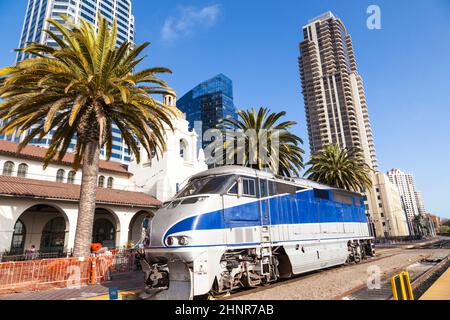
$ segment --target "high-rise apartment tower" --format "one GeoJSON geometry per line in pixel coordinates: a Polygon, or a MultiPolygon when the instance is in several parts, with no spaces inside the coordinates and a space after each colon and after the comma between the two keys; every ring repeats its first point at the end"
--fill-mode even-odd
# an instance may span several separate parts
{"type": "MultiPolygon", "coordinates": [[[[303,28],[304,39],[300,42],[300,52],[299,63],[311,153],[315,153],[328,144],[335,144],[343,148],[357,148],[361,150],[365,162],[374,170],[378,167],[372,130],[367,106],[362,78],[358,72],[352,39],[342,21],[330,12],[326,13],[309,21],[303,28]]],[[[380,237],[402,235],[406,234],[405,219],[400,218],[402,214],[399,210],[399,194],[395,192],[395,188],[383,174],[375,173],[371,175],[373,187],[366,190],[366,209],[373,236],[380,237]]]]}
{"type": "Polygon", "coordinates": [[[320,16],[311,20],[303,28],[304,39],[300,44],[301,55],[299,59],[302,88],[304,98],[311,153],[319,151],[327,144],[336,144],[342,147],[357,147],[362,150],[366,163],[373,168],[377,168],[377,162],[373,137],[365,96],[362,78],[358,73],[351,37],[342,21],[334,16],[330,11],[320,16]]]}
{"type": "Polygon", "coordinates": [[[391,182],[396,185],[399,191],[402,200],[402,204],[407,215],[410,220],[421,213],[424,214],[426,210],[425,210],[421,194],[417,191],[414,179],[412,174],[406,173],[398,169],[391,169],[387,174],[391,182]]]}

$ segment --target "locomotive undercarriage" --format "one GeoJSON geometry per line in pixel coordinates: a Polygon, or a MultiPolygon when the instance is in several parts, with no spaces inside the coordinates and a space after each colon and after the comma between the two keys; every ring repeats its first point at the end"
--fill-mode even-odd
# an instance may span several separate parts
{"type": "Polygon", "coordinates": [[[356,240],[352,241],[349,241],[347,245],[348,247],[348,258],[346,262],[347,264],[352,263],[358,263],[370,257],[374,256],[375,252],[373,248],[373,244],[372,241],[368,240],[356,240]]]}
{"type": "Polygon", "coordinates": [[[229,251],[224,254],[220,263],[221,271],[214,283],[211,293],[217,295],[244,288],[252,288],[274,282],[279,279],[278,265],[279,265],[278,257],[273,253],[269,247],[263,248],[255,248],[229,251]]]}
{"type": "MultiPolygon", "coordinates": [[[[262,247],[226,251],[220,261],[220,268],[210,292],[210,296],[219,296],[233,291],[267,285],[282,279],[292,278],[293,274],[291,265],[283,247],[262,247]]],[[[146,273],[147,292],[157,299],[170,300],[194,298],[194,291],[192,285],[193,268],[192,264],[186,264],[179,261],[172,262],[168,261],[151,265],[144,261],[143,268],[146,273]]],[[[374,255],[372,240],[352,240],[347,243],[348,251],[347,264],[360,262],[374,255]]]]}
{"type": "MultiPolygon", "coordinates": [[[[257,249],[237,250],[229,251],[225,253],[221,261],[222,272],[214,283],[211,293],[214,296],[245,288],[252,288],[278,281],[280,279],[285,279],[293,276],[289,259],[285,253],[283,247],[275,247],[270,253],[270,248],[263,248],[261,254],[257,254],[257,249]]],[[[373,245],[371,240],[355,240],[348,242],[348,257],[346,263],[358,263],[374,255],[373,245]]]]}

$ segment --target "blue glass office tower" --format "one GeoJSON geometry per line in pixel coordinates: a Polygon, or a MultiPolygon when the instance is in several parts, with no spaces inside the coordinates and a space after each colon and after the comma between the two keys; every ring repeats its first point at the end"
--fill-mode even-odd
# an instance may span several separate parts
{"type": "MultiPolygon", "coordinates": [[[[114,19],[117,19],[118,31],[117,44],[119,45],[125,41],[134,42],[135,22],[132,13],[132,0],[28,0],[28,4],[25,17],[21,38],[19,44],[20,49],[25,47],[27,43],[35,42],[57,47],[57,43],[50,38],[43,30],[49,29],[57,34],[60,34],[58,30],[48,24],[47,19],[54,19],[63,24],[64,22],[59,15],[65,14],[77,21],[84,19],[94,24],[98,23],[97,11],[108,20],[111,26],[114,19]]],[[[131,161],[129,151],[121,136],[117,127],[113,125],[113,151],[111,160],[127,164],[131,161]]],[[[31,144],[42,146],[48,146],[53,133],[51,132],[40,141],[34,140],[31,144]]],[[[29,58],[29,54],[18,53],[17,58],[17,62],[29,58]]],[[[0,139],[5,139],[12,140],[13,137],[6,137],[2,136],[0,139]]],[[[17,143],[22,137],[19,137],[14,139],[17,143]]],[[[102,157],[105,156],[104,150],[102,150],[102,157]]],[[[75,138],[71,147],[75,146],[75,138]]]]}
{"type": "MultiPolygon", "coordinates": [[[[210,129],[215,128],[221,119],[229,117],[236,118],[236,109],[233,100],[233,89],[232,80],[222,74],[220,74],[200,84],[183,96],[177,103],[177,107],[184,113],[185,113],[190,125],[190,129],[194,128],[196,122],[202,121],[202,133],[198,132],[199,136],[202,136],[204,132],[210,129]]],[[[202,147],[204,148],[209,142],[203,142],[202,147]]]]}

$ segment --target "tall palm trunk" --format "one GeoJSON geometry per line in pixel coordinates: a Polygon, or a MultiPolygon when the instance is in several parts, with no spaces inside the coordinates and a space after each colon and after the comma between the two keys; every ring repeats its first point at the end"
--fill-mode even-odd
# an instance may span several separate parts
{"type": "Polygon", "coordinates": [[[74,257],[80,257],[90,255],[90,245],[92,241],[92,236],[96,202],[97,182],[99,170],[99,161],[100,149],[98,140],[91,141],[85,145],[87,146],[83,157],[82,170],[82,181],[80,195],[78,218],[75,240],[74,251],[74,257]]]}

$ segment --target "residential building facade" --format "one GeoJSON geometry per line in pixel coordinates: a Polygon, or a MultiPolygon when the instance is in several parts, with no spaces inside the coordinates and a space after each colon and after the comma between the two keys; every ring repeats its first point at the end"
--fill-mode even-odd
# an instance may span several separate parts
{"type": "MultiPolygon", "coordinates": [[[[200,84],[180,98],[177,104],[178,108],[185,114],[191,129],[194,128],[201,138],[205,132],[210,129],[215,129],[220,120],[229,117],[236,118],[236,109],[233,100],[233,85],[231,80],[223,74],[220,74],[200,84]],[[201,123],[201,127],[197,128],[196,124],[201,123]]],[[[206,141],[202,142],[200,138],[199,143],[199,147],[204,148],[210,142],[206,141]]]]}
{"type": "Polygon", "coordinates": [[[427,217],[431,222],[436,233],[439,233],[441,228],[441,221],[440,217],[431,213],[427,213],[426,215],[427,217]]]}
{"type": "MultiPolygon", "coordinates": [[[[373,134],[371,126],[362,78],[358,71],[351,37],[342,21],[330,12],[326,13],[309,21],[303,28],[304,40],[300,42],[300,50],[299,65],[311,153],[315,153],[328,144],[335,144],[343,148],[360,148],[363,158],[369,167],[376,170],[378,167],[373,134]]],[[[366,191],[366,205],[368,217],[373,228],[374,237],[386,237],[385,229],[387,225],[386,218],[378,214],[379,208],[377,204],[379,195],[373,187],[366,191]]],[[[384,208],[391,212],[395,211],[396,207],[388,208],[389,204],[383,203],[384,208]]],[[[381,177],[371,176],[375,186],[381,177]]],[[[382,200],[386,200],[390,197],[383,197],[382,200]]]]}
{"type": "Polygon", "coordinates": [[[419,208],[417,193],[415,182],[412,174],[406,173],[398,169],[392,169],[387,172],[387,174],[390,180],[393,184],[397,186],[402,200],[402,204],[407,217],[411,220],[420,213],[419,208]]]}
{"type": "Polygon", "coordinates": [[[423,198],[423,194],[419,191],[417,191],[416,194],[417,204],[418,210],[420,215],[426,215],[427,213],[424,202],[423,198]]]}
{"type": "Polygon", "coordinates": [[[368,206],[372,209],[371,215],[372,221],[372,226],[376,235],[380,236],[383,235],[386,237],[401,237],[410,235],[408,221],[404,212],[400,196],[396,186],[390,182],[386,174],[382,173],[375,173],[372,177],[374,191],[373,196],[370,196],[366,199],[370,202],[368,206]]]}
{"type": "Polygon", "coordinates": [[[304,39],[300,44],[301,55],[299,59],[300,70],[307,122],[311,153],[315,153],[328,144],[336,144],[342,147],[357,147],[361,149],[367,164],[373,168],[377,168],[377,161],[372,131],[367,107],[362,79],[358,72],[351,37],[342,21],[334,16],[330,11],[312,20],[303,28],[304,39]]]}
{"type": "MultiPolygon", "coordinates": [[[[23,26],[21,38],[19,44],[19,48],[23,48],[29,43],[35,42],[45,44],[56,48],[59,45],[43,30],[49,30],[60,36],[61,34],[56,28],[48,23],[48,19],[53,19],[63,24],[62,14],[66,15],[77,22],[83,19],[97,26],[99,17],[97,12],[106,18],[111,26],[114,19],[117,19],[118,30],[117,45],[127,41],[133,43],[135,38],[135,24],[134,17],[132,13],[132,0],[28,0],[28,3],[23,26]]],[[[130,153],[120,134],[120,130],[113,123],[113,146],[111,161],[119,162],[127,164],[131,161],[130,153]]],[[[48,146],[54,132],[50,132],[42,140],[34,139],[31,144],[39,146],[48,146]]],[[[17,55],[17,62],[30,58],[28,53],[19,52],[17,55]]],[[[5,139],[11,141],[19,142],[23,137],[9,136],[7,137],[3,135],[0,139],[5,139]]],[[[101,150],[101,158],[105,159],[106,155],[105,150],[101,150]]],[[[74,137],[71,147],[72,151],[75,146],[76,141],[74,137]]]]}

